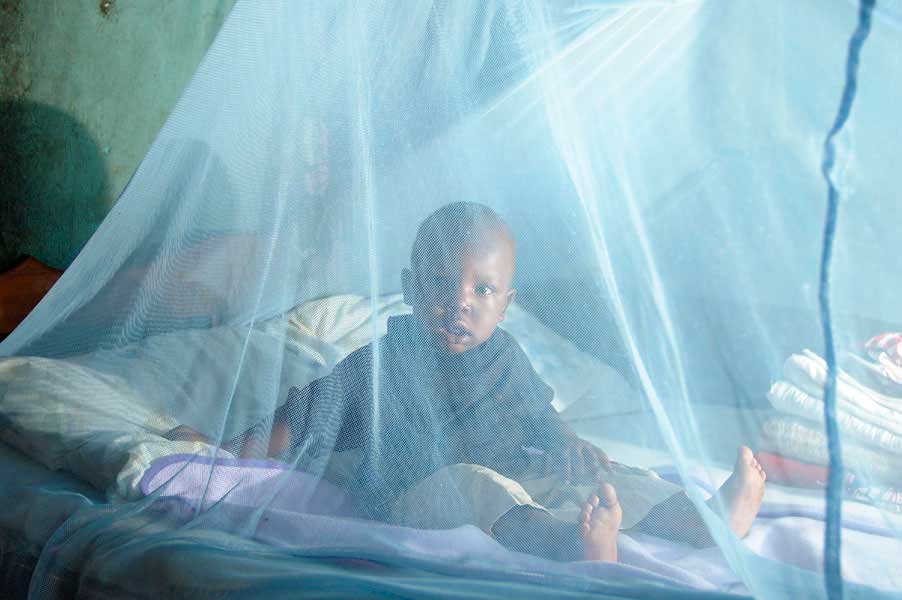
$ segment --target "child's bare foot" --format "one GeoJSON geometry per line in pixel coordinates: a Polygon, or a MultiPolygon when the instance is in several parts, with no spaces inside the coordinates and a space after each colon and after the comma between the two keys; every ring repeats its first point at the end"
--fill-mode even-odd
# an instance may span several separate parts
{"type": "Polygon", "coordinates": [[[617,538],[622,518],[622,510],[617,498],[616,491],[612,485],[604,483],[596,494],[592,494],[584,505],[581,515],[581,532],[583,540],[583,556],[584,560],[617,561],[617,538]]]}
{"type": "Polygon", "coordinates": [[[731,530],[741,538],[747,534],[756,517],[763,499],[765,488],[766,473],[755,458],[751,449],[745,446],[739,448],[733,473],[721,487],[717,496],[709,500],[709,506],[715,509],[719,507],[718,502],[722,502],[727,513],[726,517],[731,530]]]}

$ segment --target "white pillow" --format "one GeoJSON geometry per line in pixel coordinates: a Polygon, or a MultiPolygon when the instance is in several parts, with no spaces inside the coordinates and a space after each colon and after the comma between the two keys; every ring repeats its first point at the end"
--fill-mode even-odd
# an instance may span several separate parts
{"type": "Polygon", "coordinates": [[[122,377],[98,371],[71,360],[34,357],[14,357],[0,361],[0,440],[15,447],[52,470],[66,470],[116,498],[130,499],[140,496],[137,486],[144,471],[156,457],[177,453],[209,454],[213,449],[205,444],[169,441],[159,436],[178,424],[172,420],[148,409],[122,377]]]}
{"type": "Polygon", "coordinates": [[[302,386],[327,373],[342,356],[336,348],[287,325],[282,317],[252,326],[240,325],[181,331],[154,336],[127,348],[92,353],[91,364],[121,375],[127,382],[133,394],[141,398],[143,403],[156,413],[166,415],[169,420],[192,428],[214,438],[230,439],[256,424],[271,418],[278,405],[284,402],[292,385],[302,386]]]}
{"type": "MultiPolygon", "coordinates": [[[[202,443],[174,442],[160,436],[178,425],[185,425],[211,437],[226,440],[271,417],[293,384],[302,386],[327,373],[342,356],[336,348],[288,326],[282,317],[252,326],[229,326],[173,332],[150,337],[134,344],[63,359],[19,357],[0,360],[0,438],[53,470],[66,470],[116,498],[136,498],[138,482],[149,464],[158,457],[179,453],[211,454],[215,448],[202,443]]],[[[218,456],[228,455],[219,449],[218,456]]]]}
{"type": "Polygon", "coordinates": [[[410,313],[412,309],[403,302],[403,296],[399,294],[381,296],[376,303],[376,314],[375,325],[371,319],[373,305],[369,298],[355,295],[341,295],[305,302],[286,314],[287,322],[290,326],[303,333],[332,345],[340,352],[342,358],[368,343],[375,337],[382,337],[387,331],[387,321],[390,317],[410,313]]]}

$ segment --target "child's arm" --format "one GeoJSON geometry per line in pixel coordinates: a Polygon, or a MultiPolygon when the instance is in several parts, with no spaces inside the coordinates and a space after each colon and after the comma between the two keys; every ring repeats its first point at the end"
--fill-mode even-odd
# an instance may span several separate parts
{"type": "Polygon", "coordinates": [[[566,479],[594,479],[600,470],[611,471],[610,461],[605,452],[593,444],[579,437],[563,420],[550,405],[542,420],[544,425],[537,428],[538,439],[536,446],[545,450],[545,459],[544,470],[547,475],[556,474],[566,479]]]}
{"type": "Polygon", "coordinates": [[[312,401],[312,393],[311,386],[300,389],[293,385],[289,390],[286,402],[276,410],[269,440],[268,457],[280,457],[285,455],[289,450],[303,439],[306,433],[306,423],[312,401]]]}
{"type": "Polygon", "coordinates": [[[213,445],[214,444],[212,439],[185,425],[180,425],[163,434],[162,437],[172,441],[177,441],[200,442],[213,445]]]}
{"type": "MultiPolygon", "coordinates": [[[[312,400],[312,385],[302,389],[291,387],[286,402],[275,411],[266,456],[277,458],[282,456],[306,436],[306,423],[312,400]]],[[[260,453],[264,438],[263,424],[258,424],[248,429],[231,439],[221,443],[220,447],[244,458],[252,458],[260,453]]],[[[175,441],[195,441],[216,445],[212,439],[185,425],[180,425],[164,434],[165,438],[175,441]]]]}
{"type": "Polygon", "coordinates": [[[180,425],[165,433],[162,437],[174,441],[178,441],[199,442],[214,446],[218,445],[222,449],[242,458],[253,458],[252,454],[256,444],[251,442],[255,434],[259,433],[259,426],[252,427],[231,439],[218,444],[211,438],[185,425],[180,425]]]}
{"type": "MultiPolygon", "coordinates": [[[[307,451],[315,454],[330,450],[342,450],[348,447],[348,429],[355,429],[354,425],[359,419],[359,407],[353,404],[341,391],[343,387],[335,378],[334,374],[313,382],[303,389],[294,386],[290,388],[286,402],[276,410],[269,440],[268,456],[273,457],[283,457],[294,448],[306,442],[307,451]]],[[[367,431],[369,428],[356,427],[357,430],[367,431]]]]}
{"type": "Polygon", "coordinates": [[[285,421],[278,419],[274,421],[270,437],[268,452],[268,457],[278,457],[283,455],[291,446],[292,439],[290,425],[285,421]]]}

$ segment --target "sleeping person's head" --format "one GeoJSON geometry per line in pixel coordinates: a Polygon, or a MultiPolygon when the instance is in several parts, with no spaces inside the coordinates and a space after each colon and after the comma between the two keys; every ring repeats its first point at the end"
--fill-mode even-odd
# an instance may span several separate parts
{"type": "Polygon", "coordinates": [[[508,226],[492,209],[478,203],[456,202],[445,206],[431,214],[420,226],[411,253],[411,268],[403,270],[402,277],[405,302],[411,306],[418,325],[438,349],[455,354],[467,351],[487,341],[504,318],[508,307],[515,297],[515,290],[511,287],[515,269],[516,248],[513,236],[508,226]]]}

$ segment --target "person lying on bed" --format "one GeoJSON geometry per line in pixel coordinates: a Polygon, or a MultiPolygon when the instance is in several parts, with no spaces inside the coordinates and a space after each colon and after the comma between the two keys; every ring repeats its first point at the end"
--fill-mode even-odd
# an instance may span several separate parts
{"type": "MultiPolygon", "coordinates": [[[[499,326],[516,293],[512,286],[517,248],[511,230],[493,210],[480,204],[460,202],[441,207],[420,225],[411,253],[411,268],[402,272],[404,298],[414,314],[389,318],[387,336],[350,354],[329,375],[300,390],[294,387],[275,417],[269,443],[270,456],[296,457],[307,470],[323,472],[354,495],[368,517],[393,523],[424,528],[447,528],[474,523],[508,548],[556,560],[617,560],[617,530],[636,530],[700,545],[713,543],[699,514],[681,489],[650,472],[609,461],[603,450],[578,437],[561,419],[551,405],[553,391],[538,377],[518,343],[499,326]],[[380,393],[373,399],[374,379],[380,393]]],[[[765,475],[748,448],[742,447],[733,474],[710,504],[722,508],[733,532],[743,537],[751,526],[762,500],[765,475]]]]}

